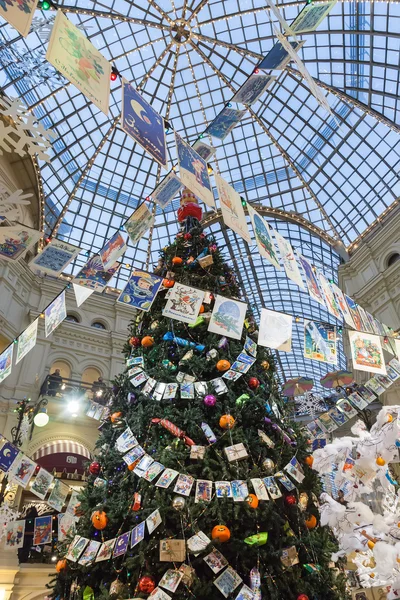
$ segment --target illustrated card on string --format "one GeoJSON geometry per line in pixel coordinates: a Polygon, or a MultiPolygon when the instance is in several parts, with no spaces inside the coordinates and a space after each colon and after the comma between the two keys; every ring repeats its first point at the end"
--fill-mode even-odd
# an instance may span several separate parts
{"type": "Polygon", "coordinates": [[[356,328],[350,311],[346,302],[345,297],[342,291],[337,285],[333,283],[331,287],[334,293],[337,303],[345,321],[347,325],[353,328],[356,328]]]}
{"type": "Polygon", "coordinates": [[[65,502],[65,501],[70,489],[68,485],[64,484],[61,480],[56,479],[54,485],[53,489],[47,501],[47,504],[56,510],[60,512],[65,502]]]}
{"type": "Polygon", "coordinates": [[[71,23],[61,10],[58,9],[46,55],[46,59],[59,71],[103,112],[108,115],[110,91],[111,64],[104,57],[77,27],[71,23]]]}
{"type": "Polygon", "coordinates": [[[343,412],[341,412],[336,406],[332,408],[327,412],[327,413],[330,418],[335,422],[337,426],[341,426],[346,423],[348,419],[347,415],[343,412]]]}
{"type": "Polygon", "coordinates": [[[79,520],[79,517],[66,513],[58,513],[58,537],[59,541],[63,541],[69,537],[71,537],[75,534],[76,524],[79,520]]]}
{"type": "Polygon", "coordinates": [[[308,260],[300,254],[297,255],[303,268],[309,293],[312,298],[321,305],[325,307],[325,303],[320,289],[318,281],[315,274],[312,266],[308,260]]]}
{"type": "Polygon", "coordinates": [[[155,202],[163,209],[175,198],[183,186],[183,185],[175,173],[172,170],[160,183],[153,191],[150,195],[153,201],[155,202]]]}
{"type": "Polygon", "coordinates": [[[33,546],[38,545],[42,545],[46,544],[51,543],[52,537],[52,515],[35,518],[34,525],[33,546]]]}
{"type": "Polygon", "coordinates": [[[236,600],[255,600],[256,596],[256,593],[249,587],[245,584],[244,584],[241,589],[240,589],[238,594],[235,599],[236,600]]]}
{"type": "Polygon", "coordinates": [[[381,343],[379,336],[355,331],[349,331],[349,339],[353,364],[354,369],[366,372],[386,375],[386,370],[381,343]]]}
{"type": "Polygon", "coordinates": [[[385,392],[385,387],[381,385],[381,383],[374,377],[373,377],[367,381],[365,385],[365,388],[374,393],[378,397],[385,392]]]}
{"type": "Polygon", "coordinates": [[[42,236],[41,232],[19,224],[8,227],[0,227],[0,258],[7,260],[17,260],[23,256],[42,236]]]}
{"type": "MultiPolygon", "coordinates": [[[[358,408],[358,409],[362,410],[368,406],[368,402],[356,391],[349,394],[348,397],[352,404],[358,408]]],[[[391,367],[387,367],[388,370],[391,367]]]]}
{"type": "Polygon", "coordinates": [[[194,478],[189,475],[179,474],[178,478],[173,491],[178,494],[185,496],[189,496],[194,482],[194,478]]]}
{"type": "Polygon", "coordinates": [[[298,265],[295,256],[293,249],[289,241],[285,239],[282,235],[275,230],[272,230],[276,241],[278,246],[279,251],[285,270],[287,277],[295,283],[304,290],[305,288],[302,276],[298,265]]]}
{"type": "Polygon", "coordinates": [[[203,558],[204,561],[216,575],[218,573],[229,564],[226,558],[222,554],[221,552],[214,548],[212,549],[214,550],[203,558]]]}
{"type": "Polygon", "coordinates": [[[233,480],[231,483],[232,495],[234,502],[241,502],[245,501],[249,494],[248,487],[246,481],[242,480],[233,480]]]}
{"type": "Polygon", "coordinates": [[[251,242],[251,237],[248,228],[245,215],[240,196],[232,186],[228,184],[225,180],[216,173],[214,175],[216,180],[222,215],[225,225],[229,227],[249,243],[251,242]]]}
{"type": "Polygon", "coordinates": [[[206,133],[223,141],[227,136],[241,120],[244,116],[246,114],[246,110],[238,110],[230,108],[224,108],[215,118],[208,126],[205,132],[206,133]]]}
{"type": "Polygon", "coordinates": [[[63,321],[67,316],[65,300],[65,290],[55,298],[51,304],[45,309],[45,334],[47,338],[63,321]]]}
{"type": "Polygon", "coordinates": [[[158,480],[155,487],[168,488],[169,486],[178,475],[178,471],[168,468],[167,467],[158,480]]]}
{"type": "Polygon", "coordinates": [[[47,471],[41,466],[30,489],[31,492],[41,499],[44,499],[52,483],[54,478],[52,474],[47,471]]]}
{"type": "Polygon", "coordinates": [[[287,352],[291,352],[292,334],[292,317],[293,316],[263,308],[262,307],[261,312],[258,340],[258,345],[287,352]]]}
{"type": "Polygon", "coordinates": [[[329,433],[337,429],[338,425],[330,416],[328,412],[320,414],[317,420],[320,426],[325,433],[329,433]]]}
{"type": "Polygon", "coordinates": [[[274,477],[273,476],[269,476],[264,478],[263,479],[264,484],[268,492],[272,499],[278,499],[278,498],[282,497],[282,493],[281,493],[274,477]]]}
{"type": "Polygon", "coordinates": [[[103,291],[107,284],[118,271],[120,267],[120,263],[116,263],[106,271],[104,268],[99,255],[95,255],[88,260],[86,264],[73,279],[73,283],[93,290],[99,292],[103,291]]]}
{"type": "Polygon", "coordinates": [[[304,356],[307,358],[324,362],[331,364],[337,364],[337,352],[336,327],[322,323],[306,320],[304,322],[304,356]]]}
{"type": "Polygon", "coordinates": [[[162,283],[163,279],[159,276],[148,273],[144,271],[134,270],[133,274],[125,286],[117,300],[117,302],[125,304],[144,311],[149,311],[162,283]]]}
{"type": "Polygon", "coordinates": [[[150,534],[161,524],[162,520],[160,512],[157,508],[150,516],[146,518],[146,523],[149,534],[150,534]]]}
{"type": "Polygon", "coordinates": [[[198,139],[193,145],[193,149],[206,161],[207,161],[215,154],[216,150],[216,149],[209,145],[205,143],[202,139],[198,139]]]}
{"type": "Polygon", "coordinates": [[[212,498],[212,481],[207,480],[203,480],[197,479],[196,481],[195,498],[195,503],[202,502],[200,501],[206,502],[210,502],[212,498]]]}
{"type": "Polygon", "coordinates": [[[36,468],[36,463],[26,456],[21,452],[19,454],[13,463],[12,466],[8,472],[9,481],[15,483],[19,485],[25,489],[31,478],[36,468]]]}
{"type": "Polygon", "coordinates": [[[22,332],[18,338],[18,344],[16,360],[17,365],[31,349],[36,345],[38,325],[39,321],[37,317],[23,332],[22,332]]]}
{"type": "Polygon", "coordinates": [[[66,559],[75,562],[77,561],[88,544],[89,543],[89,539],[76,535],[74,539],[71,543],[69,547],[67,552],[66,559]]]}
{"type": "Polygon", "coordinates": [[[99,562],[101,561],[108,560],[112,557],[114,546],[117,538],[113,538],[115,539],[108,540],[102,543],[101,548],[100,548],[96,557],[95,562],[99,562]]]}
{"type": "Polygon", "coordinates": [[[95,540],[91,540],[79,559],[78,564],[84,565],[85,566],[89,564],[94,561],[95,558],[101,544],[101,542],[95,540]]]}
{"type": "Polygon", "coordinates": [[[183,573],[177,570],[172,569],[168,569],[164,574],[162,578],[159,583],[159,586],[173,593],[175,592],[179,585],[183,577],[183,573]]]}
{"type": "Polygon", "coordinates": [[[357,305],[357,309],[361,320],[362,326],[362,330],[369,333],[375,334],[375,328],[372,327],[367,315],[366,311],[359,305],[357,305]]]}
{"type": "Polygon", "coordinates": [[[103,269],[106,271],[114,265],[117,260],[126,250],[126,246],[125,241],[123,237],[118,230],[112,237],[111,239],[107,241],[103,248],[100,250],[99,255],[103,265],[103,269]]]}
{"type": "Polygon", "coordinates": [[[13,521],[8,522],[6,526],[5,539],[5,549],[8,550],[22,548],[23,546],[25,530],[25,519],[21,520],[13,521]]]}
{"type": "Polygon", "coordinates": [[[280,270],[279,257],[273,241],[271,235],[268,223],[264,220],[250,204],[247,204],[247,208],[250,216],[257,245],[260,255],[268,260],[276,269],[280,270]]]}
{"type": "Polygon", "coordinates": [[[72,260],[78,255],[81,249],[77,247],[58,239],[53,239],[51,243],[43,249],[43,251],[37,255],[30,261],[29,266],[33,271],[47,273],[57,276],[61,274],[72,260]]]}
{"type": "Polygon", "coordinates": [[[144,521],[138,525],[132,530],[131,541],[131,546],[132,548],[142,541],[144,539],[145,531],[145,527],[146,521],[144,521]]]}
{"type": "Polygon", "coordinates": [[[251,105],[259,99],[271,84],[275,81],[276,77],[262,74],[255,74],[253,73],[244,83],[231,100],[231,102],[240,103],[246,105],[251,105]]]}
{"type": "Polygon", "coordinates": [[[121,535],[117,538],[113,553],[113,558],[120,556],[126,553],[128,546],[131,533],[130,531],[121,535]]]}
{"type": "Polygon", "coordinates": [[[209,207],[215,209],[215,205],[214,196],[208,172],[207,162],[188,144],[175,132],[175,138],[177,150],[180,177],[182,184],[186,187],[209,207]]]}
{"type": "Polygon", "coordinates": [[[198,530],[198,533],[194,535],[187,539],[187,547],[190,552],[197,556],[207,548],[211,541],[204,532],[198,530]]]}
{"type": "Polygon", "coordinates": [[[221,575],[214,580],[214,584],[217,588],[223,595],[226,599],[242,582],[242,579],[239,575],[233,568],[229,566],[221,575]]]}
{"type": "Polygon", "coordinates": [[[321,272],[317,271],[319,277],[320,289],[321,290],[325,300],[325,302],[329,312],[337,319],[341,319],[341,314],[334,294],[330,283],[327,279],[321,272]]]}
{"type": "Polygon", "coordinates": [[[13,349],[14,345],[12,344],[0,354],[0,384],[11,373],[12,367],[13,349]]]}
{"type": "Polygon", "coordinates": [[[8,472],[17,458],[19,454],[19,449],[10,442],[5,441],[0,450],[0,469],[4,472],[8,472]]]}
{"type": "Polygon", "coordinates": [[[122,125],[122,129],[132,138],[166,170],[168,167],[168,163],[166,142],[165,121],[130,83],[124,78],[122,78],[122,113],[121,117],[122,125]]]}
{"type": "Polygon", "coordinates": [[[8,1],[0,4],[0,15],[24,37],[28,36],[34,14],[37,8],[38,0],[24,0],[21,2],[17,0],[6,0],[8,1]]]}
{"type": "Polygon", "coordinates": [[[396,371],[397,370],[390,365],[391,360],[388,365],[387,363],[386,365],[387,375],[389,379],[393,382],[399,379],[400,378],[400,374],[396,371]]]}
{"type": "MultiPolygon", "coordinates": [[[[257,67],[258,69],[269,70],[283,70],[290,61],[291,59],[290,55],[280,42],[276,42],[272,49],[268,53],[257,67]]],[[[291,41],[290,44],[297,53],[301,49],[305,42],[305,39],[300,42],[291,41]]]]}
{"type": "Polygon", "coordinates": [[[358,415],[357,411],[351,404],[347,399],[340,399],[336,404],[337,409],[341,412],[346,415],[348,419],[350,419],[358,415]]]}
{"type": "Polygon", "coordinates": [[[145,203],[142,203],[132,214],[127,221],[123,225],[133,245],[136,246],[138,242],[147,230],[153,225],[154,221],[154,217],[147,207],[145,203]]]}
{"type": "Polygon", "coordinates": [[[223,297],[217,294],[213,310],[208,328],[208,331],[235,339],[240,339],[241,337],[248,304],[223,297]]]}
{"type": "Polygon", "coordinates": [[[172,292],[174,292],[168,300],[162,312],[163,316],[171,318],[190,324],[192,324],[196,322],[204,296],[204,291],[184,285],[176,282],[172,292]]]}
{"type": "Polygon", "coordinates": [[[332,0],[322,4],[307,4],[292,23],[290,24],[290,28],[293,33],[297,34],[314,31],[337,3],[337,0],[332,0]]]}

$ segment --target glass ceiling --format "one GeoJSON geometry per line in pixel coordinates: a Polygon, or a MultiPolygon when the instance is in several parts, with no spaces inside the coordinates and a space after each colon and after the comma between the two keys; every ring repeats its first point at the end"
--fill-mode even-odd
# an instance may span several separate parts
{"type": "MultiPolygon", "coordinates": [[[[400,87],[399,76],[400,4],[391,2],[338,2],[316,32],[298,36],[306,41],[299,54],[325,94],[336,119],[319,106],[293,65],[275,73],[277,79],[223,143],[210,138],[217,150],[212,166],[250,202],[297,215],[327,234],[323,239],[302,225],[271,216],[268,221],[330,278],[336,279],[339,246],[351,247],[365,230],[400,196],[400,87]]],[[[58,4],[68,17],[141,93],[169,122],[191,144],[216,116],[274,44],[273,26],[279,27],[262,0],[104,0],[72,0],[58,4]],[[186,43],[176,45],[170,31],[177,19],[186,19],[191,33],[186,43]]],[[[20,97],[44,125],[58,134],[51,153],[51,164],[40,164],[45,196],[44,224],[47,235],[53,232],[85,250],[70,268],[76,273],[90,254],[97,252],[153,189],[164,174],[140,147],[119,128],[121,89],[119,81],[111,82],[110,110],[108,118],[45,60],[48,39],[55,13],[38,11],[30,34],[24,40],[8,23],[0,23],[0,84],[7,95],[20,97]]],[[[332,322],[332,317],[270,265],[217,220],[210,228],[224,246],[229,260],[236,262],[250,303],[258,310],[262,305],[295,315],[332,322]]],[[[112,284],[120,288],[134,267],[151,266],[158,261],[158,249],[173,241],[176,231],[176,199],[164,212],[157,208],[155,228],[135,247],[128,246],[121,271],[112,284]]],[[[296,325],[293,354],[279,354],[285,377],[307,374],[317,379],[329,369],[325,364],[302,359],[302,323],[296,325]]],[[[304,4],[288,2],[278,5],[287,21],[292,22],[304,4]]],[[[170,163],[176,162],[173,132],[167,136],[170,163]]]]}

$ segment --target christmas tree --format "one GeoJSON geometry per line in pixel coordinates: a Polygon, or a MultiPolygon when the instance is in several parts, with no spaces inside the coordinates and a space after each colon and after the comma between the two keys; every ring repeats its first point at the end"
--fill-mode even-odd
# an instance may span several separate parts
{"type": "Polygon", "coordinates": [[[330,530],[318,524],[318,499],[321,490],[317,474],[311,468],[310,444],[300,428],[286,417],[287,409],[280,394],[273,357],[267,349],[257,346],[257,327],[250,310],[240,325],[240,291],[233,270],[225,261],[214,240],[200,226],[201,210],[195,197],[185,189],[177,215],[182,227],[174,243],[163,249],[154,275],[138,272],[122,295],[128,300],[133,293],[142,310],[137,310],[125,349],[127,368],[115,381],[109,416],[100,428],[97,460],[91,464],[88,485],[81,493],[75,537],[59,547],[58,575],[52,583],[52,598],[152,598],[240,599],[337,600],[346,598],[344,574],[330,567],[330,556],[337,548],[330,530]],[[209,323],[218,323],[219,335],[209,323]]]}

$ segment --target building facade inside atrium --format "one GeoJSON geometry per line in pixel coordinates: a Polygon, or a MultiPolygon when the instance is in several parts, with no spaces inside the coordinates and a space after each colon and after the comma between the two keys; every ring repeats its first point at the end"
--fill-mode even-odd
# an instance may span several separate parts
{"type": "Polygon", "coordinates": [[[0,600],[386,600],[400,599],[400,78],[400,4],[395,0],[287,0],[83,0],[0,0],[0,585],[0,600]]]}

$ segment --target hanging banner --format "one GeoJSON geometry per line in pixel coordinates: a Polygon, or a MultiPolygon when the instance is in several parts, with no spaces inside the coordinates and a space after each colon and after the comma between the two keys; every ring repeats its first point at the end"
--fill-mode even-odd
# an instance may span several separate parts
{"type": "Polygon", "coordinates": [[[45,334],[47,338],[62,322],[67,316],[65,300],[65,291],[58,295],[53,301],[45,310],[45,334]]]}
{"type": "Polygon", "coordinates": [[[215,204],[214,197],[211,185],[206,161],[188,144],[175,132],[175,138],[177,150],[181,182],[185,186],[208,206],[215,209],[215,204]]]}
{"type": "Polygon", "coordinates": [[[363,328],[362,325],[361,319],[359,313],[357,309],[357,305],[354,300],[345,294],[344,295],[345,299],[355,327],[358,331],[362,331],[363,328]]]}
{"type": "Polygon", "coordinates": [[[129,281],[128,281],[117,300],[117,302],[130,305],[135,308],[145,311],[149,311],[162,283],[163,278],[146,272],[145,271],[135,270],[129,281]]]}
{"type": "Polygon", "coordinates": [[[386,375],[386,370],[381,343],[379,336],[361,332],[353,331],[349,331],[349,339],[353,364],[354,369],[370,373],[386,375]]]}
{"type": "Polygon", "coordinates": [[[41,499],[44,499],[55,477],[41,466],[30,489],[31,492],[41,499]]]}
{"type": "Polygon", "coordinates": [[[33,546],[39,545],[43,545],[51,543],[52,537],[52,515],[35,518],[34,529],[33,542],[33,546]]]}
{"type": "Polygon", "coordinates": [[[198,139],[193,145],[193,149],[206,161],[207,161],[215,154],[216,150],[216,149],[209,145],[204,142],[203,139],[198,139]]]}
{"type": "Polygon", "coordinates": [[[5,541],[5,549],[8,550],[10,549],[13,550],[24,547],[23,546],[25,531],[25,518],[24,520],[12,521],[8,522],[6,526],[5,541]]]}
{"type": "Polygon", "coordinates": [[[190,324],[194,324],[196,321],[199,314],[200,308],[204,298],[204,291],[187,286],[176,282],[171,294],[162,312],[163,316],[171,318],[190,324]]]}
{"type": "Polygon", "coordinates": [[[93,294],[94,290],[89,288],[86,288],[75,283],[73,283],[73,289],[75,296],[77,307],[81,306],[89,297],[93,294]]]}
{"type": "Polygon", "coordinates": [[[293,249],[289,241],[285,239],[282,235],[275,230],[272,229],[273,233],[279,249],[280,255],[282,259],[287,277],[295,283],[301,288],[305,290],[303,279],[295,257],[293,249]]]}
{"type": "Polygon", "coordinates": [[[38,327],[39,319],[37,318],[22,332],[18,338],[18,343],[16,359],[16,364],[18,364],[30,350],[32,350],[36,344],[38,327]]]}
{"type": "Polygon", "coordinates": [[[219,175],[216,172],[214,175],[217,185],[218,194],[223,218],[225,225],[230,228],[243,238],[247,243],[251,243],[251,237],[248,228],[245,215],[240,196],[233,187],[229,184],[219,175]]]}
{"type": "Polygon", "coordinates": [[[208,331],[239,340],[241,337],[248,304],[223,297],[217,294],[208,329],[208,331]]]}
{"type": "Polygon", "coordinates": [[[34,14],[37,8],[38,0],[23,0],[22,2],[17,0],[8,0],[0,4],[0,15],[24,37],[28,36],[34,14]]]}
{"type": "Polygon", "coordinates": [[[168,164],[166,140],[165,124],[164,120],[131,84],[124,78],[122,78],[122,129],[133,139],[164,168],[168,169],[168,164]]]}
{"type": "MultiPolygon", "coordinates": [[[[259,64],[257,68],[265,70],[283,70],[290,61],[291,59],[290,55],[280,42],[276,42],[272,48],[259,64]]],[[[296,53],[302,48],[306,40],[302,40],[301,42],[297,42],[291,41],[290,44],[296,53]]]]}
{"type": "Polygon", "coordinates": [[[238,110],[230,108],[224,108],[215,118],[210,124],[204,132],[208,134],[221,140],[224,140],[227,136],[241,120],[244,116],[246,114],[246,110],[238,110]]]}
{"type": "Polygon", "coordinates": [[[231,100],[231,102],[240,103],[244,105],[251,105],[257,101],[264,93],[271,84],[275,81],[276,77],[262,74],[252,74],[239,89],[231,100]]]}
{"type": "Polygon", "coordinates": [[[338,304],[340,310],[347,325],[354,329],[356,328],[350,311],[346,302],[345,297],[342,291],[336,284],[332,283],[331,286],[338,304]]]}
{"type": "Polygon", "coordinates": [[[304,322],[304,354],[305,358],[337,365],[336,328],[322,323],[306,320],[304,322]]]}
{"type": "Polygon", "coordinates": [[[268,223],[264,220],[250,204],[247,204],[248,211],[252,224],[257,245],[260,255],[268,260],[276,269],[280,270],[281,268],[279,262],[278,254],[273,241],[271,235],[268,223]]]}
{"type": "Polygon", "coordinates": [[[324,297],[325,301],[327,307],[329,312],[336,318],[341,320],[341,314],[335,297],[330,283],[327,279],[321,272],[317,270],[317,272],[319,279],[320,289],[324,297]]]}
{"type": "Polygon", "coordinates": [[[150,195],[153,201],[155,202],[163,209],[175,198],[183,186],[183,185],[175,173],[172,170],[160,183],[154,190],[150,195]]]}
{"type": "Polygon", "coordinates": [[[59,8],[53,27],[46,55],[46,59],[65,77],[106,115],[108,115],[109,105],[111,65],[105,58],[77,27],[70,22],[59,8]]]}
{"type": "Polygon", "coordinates": [[[41,232],[19,224],[8,227],[0,227],[0,258],[7,260],[17,260],[23,256],[42,236],[41,232]]]}
{"type": "Polygon", "coordinates": [[[13,463],[8,473],[9,482],[15,483],[19,485],[25,489],[29,482],[36,468],[36,463],[29,458],[20,451],[18,455],[13,463]]]}
{"type": "Polygon", "coordinates": [[[291,352],[292,336],[292,316],[264,308],[262,308],[261,311],[259,331],[258,338],[258,345],[286,352],[291,352]]]}
{"type": "Polygon", "coordinates": [[[361,320],[362,326],[362,330],[366,332],[374,334],[375,333],[374,328],[372,328],[366,312],[360,305],[357,305],[357,309],[361,320]]]}
{"type": "Polygon", "coordinates": [[[111,267],[105,271],[99,255],[95,255],[89,259],[85,266],[77,274],[72,281],[77,285],[89,288],[94,291],[101,292],[118,271],[121,265],[120,263],[116,263],[111,267]]]}
{"type": "Polygon", "coordinates": [[[12,368],[12,361],[14,344],[12,344],[2,352],[0,356],[0,384],[7,377],[10,375],[12,368]]]}
{"type": "Polygon", "coordinates": [[[51,243],[43,249],[43,251],[36,256],[30,261],[29,266],[34,272],[41,272],[50,274],[56,276],[60,275],[70,263],[79,253],[81,249],[74,246],[61,240],[53,239],[51,243]]]}
{"type": "Polygon", "coordinates": [[[135,246],[149,228],[153,226],[154,221],[154,217],[147,207],[145,203],[142,203],[132,214],[127,221],[123,225],[133,245],[135,246]]]}
{"type": "Polygon", "coordinates": [[[338,0],[332,0],[322,4],[306,4],[295,20],[291,23],[290,28],[294,35],[314,31],[329,13],[336,4],[338,0]]]}
{"type": "Polygon", "coordinates": [[[308,260],[300,254],[297,255],[303,268],[309,293],[312,298],[317,302],[326,308],[325,304],[320,287],[312,266],[308,260]]]}
{"type": "Polygon", "coordinates": [[[125,241],[123,237],[118,230],[106,243],[99,253],[100,258],[102,262],[104,270],[106,271],[114,265],[119,258],[123,255],[127,248],[125,241]]]}

